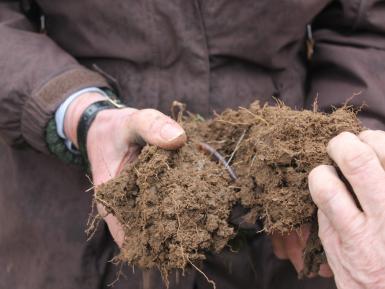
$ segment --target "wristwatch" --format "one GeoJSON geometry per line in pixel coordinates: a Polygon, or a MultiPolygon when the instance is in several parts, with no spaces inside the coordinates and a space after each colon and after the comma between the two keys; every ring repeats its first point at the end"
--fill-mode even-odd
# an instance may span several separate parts
{"type": "Polygon", "coordinates": [[[125,107],[121,102],[116,99],[113,99],[107,96],[106,100],[98,101],[88,106],[84,111],[79,121],[77,129],[77,135],[79,150],[86,164],[88,164],[87,143],[87,137],[89,129],[96,117],[99,112],[108,109],[120,109],[125,107]]]}

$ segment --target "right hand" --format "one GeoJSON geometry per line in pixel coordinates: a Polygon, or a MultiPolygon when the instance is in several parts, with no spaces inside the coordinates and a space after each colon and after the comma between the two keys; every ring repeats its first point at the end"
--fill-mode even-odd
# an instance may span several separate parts
{"type": "MultiPolygon", "coordinates": [[[[91,169],[94,185],[97,186],[108,181],[118,175],[121,171],[126,163],[134,160],[138,155],[143,144],[147,143],[161,147],[165,149],[175,149],[181,147],[186,141],[186,135],[182,127],[169,117],[154,109],[148,109],[138,110],[131,108],[126,108],[122,109],[111,109],[102,111],[98,113],[88,132],[87,141],[87,151],[91,169]]],[[[65,133],[76,146],[77,140],[76,130],[81,115],[85,108],[94,102],[105,99],[99,95],[92,93],[86,93],[75,100],[70,106],[66,114],[65,125],[65,133]]],[[[97,204],[98,212],[105,220],[116,243],[121,247],[124,241],[124,235],[122,227],[114,215],[107,213],[103,205],[97,204]]]]}
{"type": "Polygon", "coordinates": [[[325,165],[316,167],[309,175],[309,184],[310,192],[315,203],[318,207],[319,236],[323,244],[328,261],[335,275],[336,284],[339,289],[385,289],[385,283],[385,136],[385,132],[367,130],[362,132],[357,136],[348,132],[341,133],[330,141],[327,147],[327,152],[336,164],[348,182],[350,186],[346,185],[334,167],[325,165]]]}

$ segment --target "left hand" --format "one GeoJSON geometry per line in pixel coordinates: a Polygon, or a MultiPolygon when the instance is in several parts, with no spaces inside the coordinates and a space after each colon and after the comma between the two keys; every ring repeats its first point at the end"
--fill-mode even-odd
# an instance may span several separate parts
{"type": "MultiPolygon", "coordinates": [[[[86,144],[88,157],[92,174],[94,187],[104,183],[118,175],[126,163],[133,161],[139,153],[140,149],[140,143],[148,143],[166,149],[175,149],[182,146],[186,141],[186,135],[183,129],[180,125],[170,118],[158,111],[153,109],[145,109],[139,110],[132,108],[125,108],[121,109],[110,109],[101,111],[97,114],[93,123],[89,128],[86,144]]],[[[85,93],[72,102],[68,109],[65,119],[65,131],[70,140],[77,146],[77,128],[80,118],[86,107],[95,102],[106,98],[96,93],[85,93]]],[[[107,224],[113,238],[119,247],[122,247],[124,240],[124,231],[122,226],[113,214],[109,214],[101,203],[97,203],[97,208],[99,213],[103,218],[107,224]]]]}
{"type": "Polygon", "coordinates": [[[338,289],[385,289],[385,153],[385,132],[368,130],[361,133],[358,137],[350,133],[343,133],[332,139],[327,148],[328,153],[338,166],[352,188],[351,192],[338,176],[333,166],[319,166],[312,171],[309,176],[309,186],[312,197],[318,208],[319,235],[325,250],[328,261],[334,273],[338,289]],[[356,196],[360,205],[359,207],[351,194],[356,196]]]}

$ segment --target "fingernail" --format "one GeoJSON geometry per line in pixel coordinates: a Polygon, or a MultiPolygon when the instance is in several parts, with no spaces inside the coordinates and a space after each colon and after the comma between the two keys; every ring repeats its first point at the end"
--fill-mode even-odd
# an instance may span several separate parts
{"type": "Polygon", "coordinates": [[[180,128],[180,127],[167,123],[161,129],[160,134],[163,139],[167,141],[171,141],[176,139],[183,135],[184,133],[183,129],[180,128]]]}

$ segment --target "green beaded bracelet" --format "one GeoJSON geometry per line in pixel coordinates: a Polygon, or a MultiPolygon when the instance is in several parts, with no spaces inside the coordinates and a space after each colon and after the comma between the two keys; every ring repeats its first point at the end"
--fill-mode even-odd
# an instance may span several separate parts
{"type": "Polygon", "coordinates": [[[86,164],[83,158],[80,154],[75,154],[68,149],[65,144],[63,139],[58,136],[57,132],[56,123],[53,117],[49,122],[46,128],[46,141],[48,148],[50,152],[57,156],[59,159],[68,164],[74,164],[79,166],[86,167],[86,164]]]}

